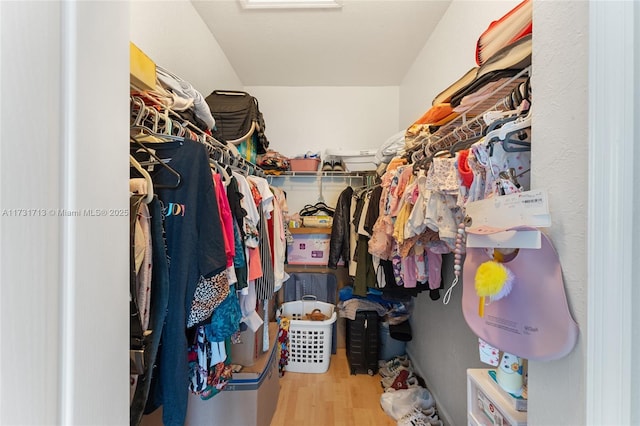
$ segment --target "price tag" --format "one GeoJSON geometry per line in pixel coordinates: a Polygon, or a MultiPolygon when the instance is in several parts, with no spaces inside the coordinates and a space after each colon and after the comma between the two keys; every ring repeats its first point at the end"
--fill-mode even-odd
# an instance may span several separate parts
{"type": "Polygon", "coordinates": [[[466,213],[472,220],[471,226],[475,228],[483,225],[492,227],[509,228],[520,226],[545,227],[549,227],[551,224],[547,192],[543,190],[534,190],[500,196],[468,203],[466,207],[466,213]]]}
{"type": "Polygon", "coordinates": [[[466,207],[466,213],[471,219],[471,224],[467,229],[467,247],[523,248],[539,249],[541,245],[541,236],[539,230],[508,230],[511,228],[524,226],[533,227],[549,227],[551,223],[547,193],[543,190],[534,190],[491,198],[469,203],[466,207]]]}

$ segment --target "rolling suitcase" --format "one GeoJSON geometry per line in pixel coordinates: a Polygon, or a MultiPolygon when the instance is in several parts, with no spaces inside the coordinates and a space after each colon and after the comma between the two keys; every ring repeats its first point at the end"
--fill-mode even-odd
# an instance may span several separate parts
{"type": "Polygon", "coordinates": [[[379,318],[377,312],[373,311],[357,311],[355,320],[346,320],[346,351],[350,369],[352,374],[365,373],[372,375],[376,373],[378,369],[378,360],[379,318]]]}

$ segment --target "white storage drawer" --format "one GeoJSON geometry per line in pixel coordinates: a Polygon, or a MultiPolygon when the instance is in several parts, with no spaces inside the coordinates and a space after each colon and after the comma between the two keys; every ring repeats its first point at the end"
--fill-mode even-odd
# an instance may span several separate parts
{"type": "Polygon", "coordinates": [[[356,172],[357,171],[371,171],[376,169],[376,165],[374,161],[377,150],[364,149],[360,150],[327,150],[325,155],[335,160],[341,160],[345,163],[346,171],[356,172]]]}
{"type": "Polygon", "coordinates": [[[527,426],[527,413],[515,410],[512,405],[501,392],[499,392],[491,382],[488,369],[467,369],[467,400],[468,424],[475,426],[527,426]]]}

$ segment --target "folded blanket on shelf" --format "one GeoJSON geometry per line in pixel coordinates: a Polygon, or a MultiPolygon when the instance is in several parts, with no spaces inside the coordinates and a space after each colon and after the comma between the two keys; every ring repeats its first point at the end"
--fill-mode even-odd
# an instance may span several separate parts
{"type": "Polygon", "coordinates": [[[533,2],[530,0],[525,0],[514,8],[498,20],[492,22],[479,38],[476,47],[476,61],[478,65],[482,65],[488,61],[493,55],[501,49],[517,41],[523,37],[532,33],[532,12],[533,2]]]}

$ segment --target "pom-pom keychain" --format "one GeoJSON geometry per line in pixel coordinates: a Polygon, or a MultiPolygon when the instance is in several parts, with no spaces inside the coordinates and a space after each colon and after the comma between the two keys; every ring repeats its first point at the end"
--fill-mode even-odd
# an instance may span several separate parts
{"type": "Polygon", "coordinates": [[[492,260],[482,263],[478,268],[475,277],[475,287],[477,295],[480,297],[479,304],[479,316],[483,318],[484,314],[485,297],[490,297],[490,301],[496,301],[508,295],[512,289],[514,281],[514,275],[503,263],[492,260]]]}

